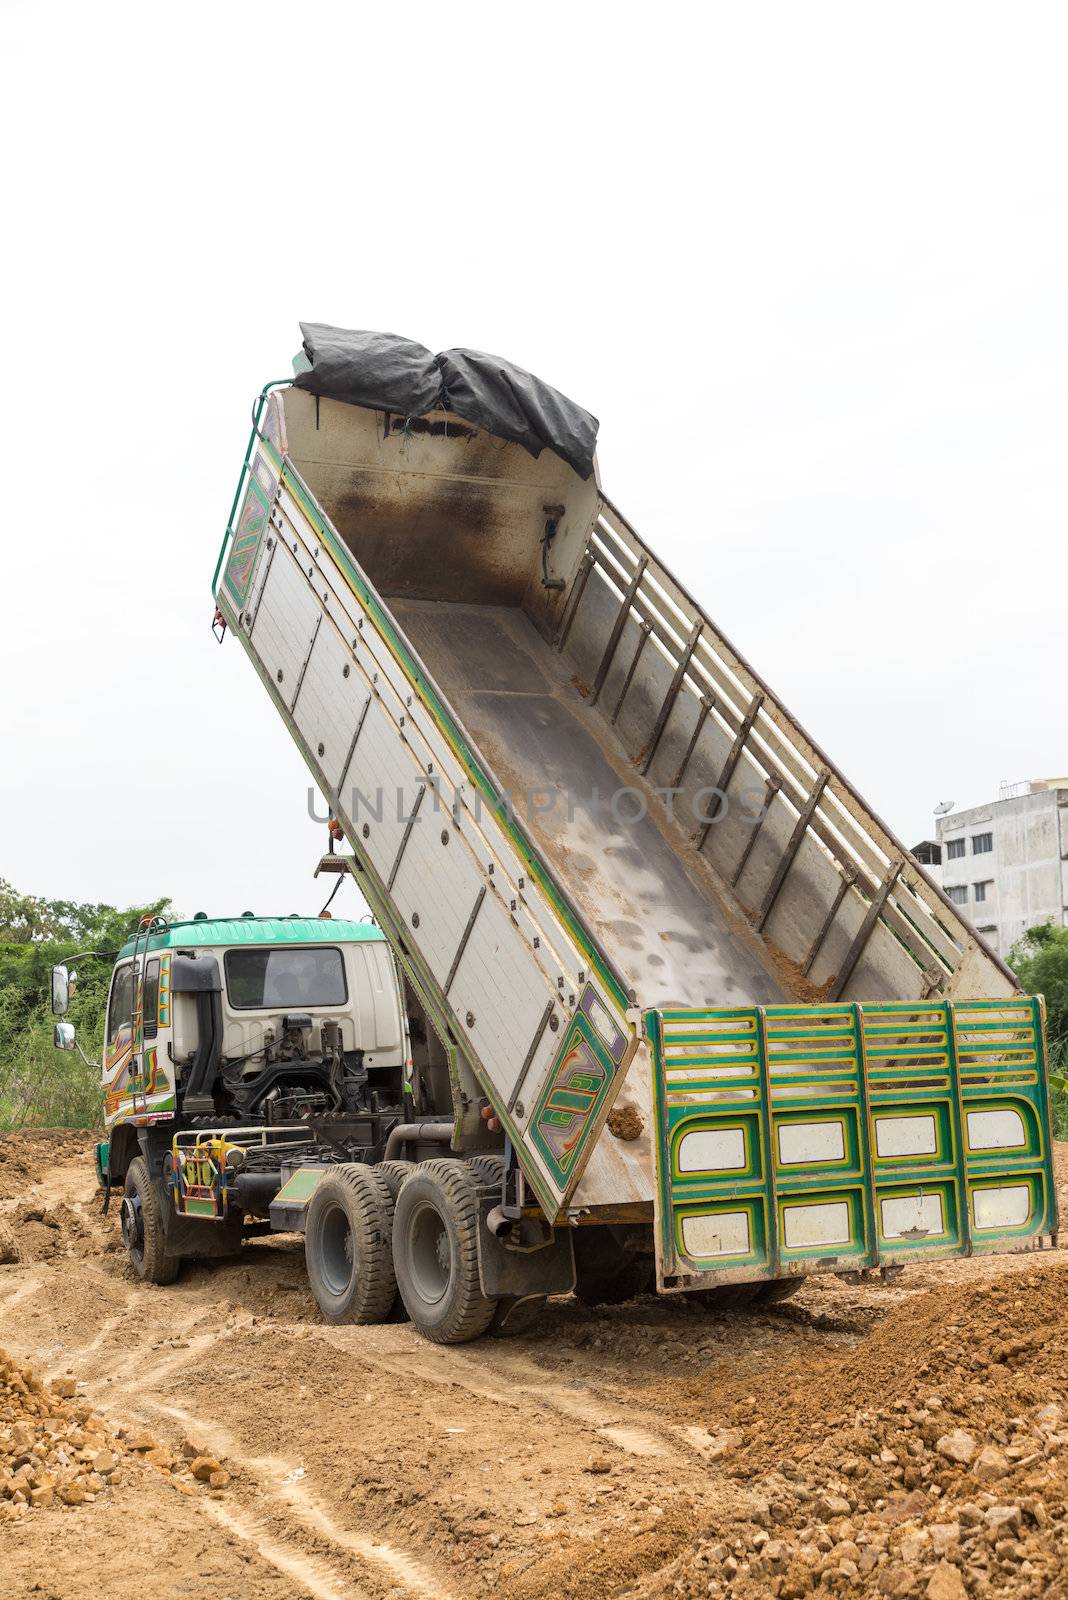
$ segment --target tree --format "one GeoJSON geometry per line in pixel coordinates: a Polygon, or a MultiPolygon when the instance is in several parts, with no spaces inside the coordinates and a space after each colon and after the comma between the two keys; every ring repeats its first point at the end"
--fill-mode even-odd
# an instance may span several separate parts
{"type": "Polygon", "coordinates": [[[79,978],[70,1013],[87,1056],[98,1056],[111,971],[115,954],[130,936],[143,915],[165,914],[171,902],[162,898],[146,906],[120,909],[107,904],[44,899],[21,894],[0,878],[0,1126],[39,1125],[93,1126],[100,1120],[101,1098],[98,1074],[76,1055],[53,1050],[50,1004],[50,969],[55,962],[73,962],[79,978]]]}
{"type": "Polygon", "coordinates": [[[1059,1046],[1068,1041],[1068,929],[1045,923],[1028,930],[1012,949],[1008,960],[1026,993],[1044,995],[1046,1006],[1048,1035],[1051,1046],[1059,1046]]]}

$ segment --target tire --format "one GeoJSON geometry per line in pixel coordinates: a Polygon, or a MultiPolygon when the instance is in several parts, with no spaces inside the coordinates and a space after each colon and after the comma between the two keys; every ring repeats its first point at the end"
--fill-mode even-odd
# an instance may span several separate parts
{"type": "Polygon", "coordinates": [[[128,1165],[120,1214],[123,1241],[135,1273],[144,1281],[162,1285],[174,1282],[180,1269],[180,1258],[166,1252],[163,1225],[163,1206],[165,1202],[162,1187],[152,1182],[144,1157],[136,1156],[128,1165]]]}
{"type": "Polygon", "coordinates": [[[307,1209],[305,1237],[306,1264],[313,1295],[327,1323],[372,1325],[386,1321],[397,1293],[391,1253],[393,1202],[385,1179],[369,1167],[347,1163],[334,1169],[317,1185],[307,1209]]]}
{"type": "Polygon", "coordinates": [[[694,1292],[692,1297],[711,1310],[720,1311],[742,1309],[756,1301],[765,1285],[759,1282],[747,1282],[736,1284],[728,1284],[694,1292]]]}
{"type": "Polygon", "coordinates": [[[476,1176],[478,1183],[482,1186],[500,1190],[503,1182],[504,1170],[504,1161],[502,1156],[492,1152],[468,1156],[468,1164],[476,1176]]]}
{"type": "Polygon", "coordinates": [[[415,1168],[415,1162],[399,1159],[393,1159],[376,1164],[371,1170],[381,1176],[389,1190],[392,1201],[395,1207],[403,1183],[415,1168]]]}
{"type": "Polygon", "coordinates": [[[576,1229],[574,1241],[576,1270],[575,1296],[584,1304],[590,1306],[621,1304],[634,1298],[650,1288],[654,1270],[654,1260],[650,1255],[622,1251],[607,1229],[591,1227],[576,1229]]]}
{"type": "MultiPolygon", "coordinates": [[[[415,1169],[415,1162],[403,1159],[393,1159],[376,1164],[371,1170],[381,1176],[389,1191],[395,1209],[402,1185],[407,1178],[415,1169]]],[[[398,1290],[385,1320],[391,1323],[407,1322],[409,1318],[403,1301],[398,1290]]],[[[392,1234],[390,1249],[392,1253],[392,1234]]]]}
{"type": "Polygon", "coordinates": [[[435,1159],[419,1164],[403,1186],[396,1208],[393,1238],[397,1283],[405,1306],[414,1325],[430,1341],[441,1344],[465,1343],[485,1333],[497,1309],[497,1301],[483,1295],[479,1279],[477,1233],[479,1223],[478,1178],[462,1160],[435,1159]]]}
{"type": "Polygon", "coordinates": [[[757,1294],[755,1298],[757,1303],[763,1305],[775,1304],[793,1297],[802,1287],[804,1280],[800,1275],[788,1278],[768,1280],[760,1284],[757,1294]]]}

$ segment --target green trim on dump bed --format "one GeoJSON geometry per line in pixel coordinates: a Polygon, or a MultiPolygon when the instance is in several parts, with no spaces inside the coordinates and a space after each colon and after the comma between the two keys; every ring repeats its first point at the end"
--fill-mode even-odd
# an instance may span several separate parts
{"type": "MultiPolygon", "coordinates": [[[[296,944],[327,944],[382,941],[385,937],[380,927],[373,923],[313,917],[241,917],[228,919],[194,919],[170,924],[152,932],[147,941],[147,950],[182,947],[296,944]]],[[[135,941],[130,940],[121,948],[119,959],[132,955],[135,941]]],[[[146,944],[143,938],[138,942],[138,953],[145,952],[146,944]]]]}

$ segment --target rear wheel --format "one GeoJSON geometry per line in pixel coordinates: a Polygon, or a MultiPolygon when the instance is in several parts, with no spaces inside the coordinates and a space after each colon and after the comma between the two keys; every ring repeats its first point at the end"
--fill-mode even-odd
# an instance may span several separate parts
{"type": "Polygon", "coordinates": [[[497,1301],[483,1295],[479,1278],[477,1232],[479,1224],[478,1180],[464,1162],[437,1158],[418,1165],[402,1187],[394,1218],[393,1247],[397,1282],[405,1306],[413,1323],[430,1341],[445,1344],[467,1342],[485,1332],[497,1309],[497,1301]]]}
{"type": "MultiPolygon", "coordinates": [[[[381,1176],[388,1189],[395,1209],[402,1185],[415,1168],[415,1163],[402,1159],[392,1159],[378,1163],[372,1170],[381,1176]]],[[[385,1320],[392,1323],[410,1320],[402,1298],[398,1290],[385,1320]]]]}
{"type": "Polygon", "coordinates": [[[145,1159],[138,1155],[128,1165],[120,1213],[121,1232],[130,1262],[139,1278],[157,1284],[170,1284],[177,1278],[181,1259],[166,1252],[163,1225],[164,1196],[161,1185],[152,1182],[145,1159]]]}
{"type": "Polygon", "coordinates": [[[306,1263],[313,1295],[326,1320],[334,1324],[371,1324],[386,1321],[397,1292],[391,1254],[393,1203],[385,1178],[366,1166],[348,1164],[339,1166],[319,1181],[308,1207],[305,1236],[306,1263]]]}
{"type": "Polygon", "coordinates": [[[415,1169],[415,1162],[399,1159],[393,1159],[378,1163],[372,1170],[381,1176],[389,1190],[391,1198],[395,1207],[403,1182],[415,1169]]]}
{"type": "Polygon", "coordinates": [[[804,1279],[798,1276],[788,1278],[768,1280],[761,1283],[756,1299],[758,1304],[774,1304],[793,1297],[802,1287],[804,1279]]]}
{"type": "Polygon", "coordinates": [[[692,1297],[710,1309],[719,1311],[741,1309],[760,1298],[760,1291],[766,1286],[758,1281],[745,1283],[720,1285],[706,1290],[695,1291],[692,1297]]]}

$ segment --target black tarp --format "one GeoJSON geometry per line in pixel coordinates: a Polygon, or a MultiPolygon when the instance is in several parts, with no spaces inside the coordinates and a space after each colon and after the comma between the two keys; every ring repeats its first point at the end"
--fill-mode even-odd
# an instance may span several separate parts
{"type": "Polygon", "coordinates": [[[301,323],[305,353],[311,368],[295,376],[295,385],[318,395],[403,416],[418,417],[440,407],[499,437],[519,443],[536,457],[544,446],[551,449],[585,479],[591,475],[598,427],[597,419],[539,378],[508,361],[473,350],[456,348],[435,355],[421,345],[393,334],[345,330],[322,324],[301,323]]]}

